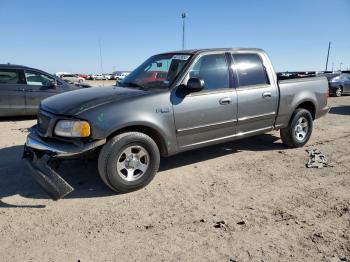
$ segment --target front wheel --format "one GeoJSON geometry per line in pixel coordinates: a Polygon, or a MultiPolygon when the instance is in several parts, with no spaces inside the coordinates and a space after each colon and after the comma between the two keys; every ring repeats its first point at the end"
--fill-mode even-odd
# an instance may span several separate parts
{"type": "Polygon", "coordinates": [[[311,135],[313,127],[313,119],[311,114],[308,110],[300,108],[295,111],[291,120],[287,127],[280,130],[280,134],[282,141],[286,146],[295,148],[304,146],[308,141],[311,135]]]}
{"type": "Polygon", "coordinates": [[[337,87],[337,88],[335,92],[335,96],[337,97],[341,97],[342,95],[342,87],[341,86],[337,87]]]}
{"type": "Polygon", "coordinates": [[[134,191],[148,185],[154,177],[159,167],[160,159],[160,154],[157,145],[152,138],[142,133],[136,132],[127,132],[116,136],[111,139],[105,144],[100,153],[98,161],[98,168],[100,176],[103,182],[113,190],[117,192],[124,193],[134,191]]]}

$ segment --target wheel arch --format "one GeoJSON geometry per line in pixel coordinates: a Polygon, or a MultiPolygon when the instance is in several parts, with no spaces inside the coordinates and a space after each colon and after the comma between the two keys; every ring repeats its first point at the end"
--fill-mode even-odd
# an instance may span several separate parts
{"type": "Polygon", "coordinates": [[[134,125],[126,126],[119,129],[115,130],[109,134],[108,133],[107,140],[119,134],[127,132],[139,132],[149,136],[150,137],[154,140],[157,145],[160,152],[161,156],[165,156],[168,155],[168,151],[165,140],[161,133],[156,129],[152,127],[145,125],[140,124],[136,124],[134,125]]]}
{"type": "Polygon", "coordinates": [[[303,109],[308,110],[311,114],[314,121],[316,117],[316,106],[312,101],[306,100],[308,101],[304,101],[297,105],[293,112],[294,115],[295,110],[300,109],[300,108],[303,109]]]}

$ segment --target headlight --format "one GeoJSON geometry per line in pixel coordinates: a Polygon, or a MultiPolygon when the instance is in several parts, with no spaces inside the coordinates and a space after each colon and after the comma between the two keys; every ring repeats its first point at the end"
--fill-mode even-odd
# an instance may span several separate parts
{"type": "Polygon", "coordinates": [[[59,136],[66,137],[86,137],[90,136],[90,126],[88,122],[87,121],[73,120],[62,120],[58,121],[55,127],[54,133],[59,136]]]}

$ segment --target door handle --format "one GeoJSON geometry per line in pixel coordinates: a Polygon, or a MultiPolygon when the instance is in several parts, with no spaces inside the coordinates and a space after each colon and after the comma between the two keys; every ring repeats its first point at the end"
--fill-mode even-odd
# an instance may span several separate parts
{"type": "Polygon", "coordinates": [[[265,98],[271,98],[272,96],[271,92],[266,92],[262,94],[262,97],[265,98]]]}
{"type": "Polygon", "coordinates": [[[223,105],[230,104],[231,102],[231,98],[227,97],[223,98],[222,97],[219,101],[220,104],[223,105]]]}

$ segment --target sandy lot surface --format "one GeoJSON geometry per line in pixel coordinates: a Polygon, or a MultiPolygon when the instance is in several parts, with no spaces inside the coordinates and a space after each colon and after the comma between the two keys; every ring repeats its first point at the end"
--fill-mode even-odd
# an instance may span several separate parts
{"type": "Polygon", "coordinates": [[[313,135],[306,147],[298,149],[287,149],[281,144],[278,131],[256,137],[190,152],[162,160],[160,172],[148,187],[130,194],[115,195],[99,180],[96,164],[79,161],[66,162],[60,169],[63,177],[77,189],[65,199],[55,202],[49,199],[32,179],[21,158],[27,128],[34,124],[35,120],[12,119],[0,121],[0,261],[350,261],[350,96],[330,98],[329,103],[333,108],[329,114],[316,122],[313,135]],[[304,166],[308,158],[305,149],[318,148],[329,158],[333,166],[321,169],[308,169],[304,166]]]}

